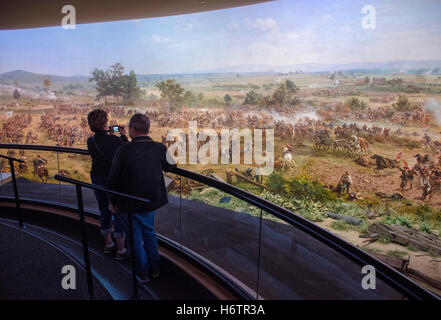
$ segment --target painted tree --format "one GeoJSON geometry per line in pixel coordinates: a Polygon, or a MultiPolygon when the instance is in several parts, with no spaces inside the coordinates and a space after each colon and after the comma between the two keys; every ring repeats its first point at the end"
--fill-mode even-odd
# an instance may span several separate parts
{"type": "Polygon", "coordinates": [[[144,92],[138,87],[137,80],[135,72],[132,69],[129,74],[130,75],[123,75],[121,76],[122,82],[122,89],[123,99],[125,103],[132,104],[137,100],[141,98],[144,94],[144,92]]]}
{"type": "Polygon", "coordinates": [[[91,73],[92,77],[88,80],[96,82],[97,100],[110,96],[115,98],[119,104],[121,96],[125,104],[126,103],[132,104],[137,99],[143,97],[143,91],[139,88],[135,72],[132,69],[128,75],[124,75],[124,68],[121,63],[117,63],[112,65],[109,70],[102,70],[95,68],[91,73]]]}
{"type": "Polygon", "coordinates": [[[91,72],[92,76],[89,80],[90,82],[95,81],[96,83],[96,89],[98,93],[96,99],[98,100],[102,98],[104,98],[105,101],[107,96],[111,96],[112,94],[110,84],[110,76],[108,72],[97,68],[96,68],[91,72]]]}
{"type": "Polygon", "coordinates": [[[298,88],[292,80],[287,80],[285,84],[287,88],[288,92],[288,93],[293,94],[294,94],[299,90],[298,88]]]}
{"type": "Polygon", "coordinates": [[[231,105],[233,101],[231,96],[228,94],[227,93],[224,97],[224,101],[227,106],[230,106],[231,105]]]}
{"type": "Polygon", "coordinates": [[[368,76],[366,76],[364,80],[364,84],[367,85],[370,83],[370,80],[368,76]]]}
{"type": "Polygon", "coordinates": [[[398,100],[391,106],[395,107],[393,108],[400,112],[411,111],[417,109],[417,106],[410,103],[407,97],[403,95],[399,95],[398,98],[398,100]]]}
{"type": "Polygon", "coordinates": [[[360,100],[357,98],[354,97],[350,99],[345,103],[347,107],[351,109],[353,111],[364,111],[367,109],[367,105],[364,101],[360,100]]]}
{"type": "Polygon", "coordinates": [[[161,94],[161,99],[168,101],[170,108],[174,110],[183,102],[183,95],[185,90],[180,86],[181,85],[174,80],[176,79],[170,79],[156,83],[156,87],[160,90],[161,94]]]}
{"type": "Polygon", "coordinates": [[[245,104],[253,105],[257,105],[260,103],[261,97],[258,93],[253,90],[249,92],[248,92],[246,97],[245,100],[245,104]]]}
{"type": "Polygon", "coordinates": [[[50,89],[49,88],[51,85],[51,81],[47,78],[46,77],[43,81],[43,86],[46,91],[50,89]]]}
{"type": "Polygon", "coordinates": [[[185,105],[194,107],[195,106],[198,104],[199,99],[197,95],[196,95],[191,91],[185,91],[184,95],[183,96],[183,101],[185,105]]]}
{"type": "Polygon", "coordinates": [[[15,89],[13,93],[13,98],[18,100],[19,98],[20,100],[21,95],[19,91],[17,90],[19,89],[15,89]]]}
{"type": "Polygon", "coordinates": [[[273,100],[279,104],[281,106],[292,103],[292,96],[299,90],[297,86],[295,85],[293,81],[289,80],[285,80],[287,81],[284,83],[279,84],[278,88],[276,90],[273,95],[273,100]]]}
{"type": "Polygon", "coordinates": [[[117,103],[119,103],[119,99],[124,93],[124,85],[126,81],[123,76],[124,72],[124,67],[120,64],[122,63],[116,63],[110,67],[109,73],[110,77],[110,88],[112,96],[117,99],[117,103]]]}

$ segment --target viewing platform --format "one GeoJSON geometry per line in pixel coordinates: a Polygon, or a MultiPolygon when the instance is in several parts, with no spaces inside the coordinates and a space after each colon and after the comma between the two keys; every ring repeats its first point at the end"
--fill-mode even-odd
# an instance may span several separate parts
{"type": "MultiPolygon", "coordinates": [[[[361,275],[357,265],[312,237],[290,225],[276,219],[264,219],[259,233],[259,218],[248,213],[229,210],[197,201],[186,199],[169,194],[169,203],[156,212],[156,229],[161,241],[164,237],[191,252],[205,264],[211,265],[252,297],[258,287],[260,299],[382,299],[386,296],[392,299],[407,299],[404,295],[391,288],[380,280],[375,291],[360,290],[361,275]]],[[[56,297],[63,299],[73,299],[84,298],[87,292],[83,273],[84,265],[81,258],[81,245],[75,221],[75,214],[53,207],[52,211],[65,217],[51,226],[52,231],[41,226],[48,216],[36,217],[36,207],[31,199],[38,199],[39,203],[53,204],[57,202],[68,208],[76,208],[75,185],[39,183],[19,177],[17,181],[26,226],[23,230],[10,220],[2,220],[0,226],[5,231],[2,235],[2,243],[6,243],[5,253],[10,266],[19,265],[18,273],[8,269],[1,275],[6,276],[4,297],[8,298],[7,292],[15,291],[13,297],[50,299],[56,297]],[[77,266],[79,288],[73,293],[64,292],[60,296],[61,266],[68,264],[77,266]],[[30,289],[28,294],[24,293],[30,285],[37,286],[41,278],[36,275],[45,270],[43,281],[50,284],[35,291],[30,289]],[[40,256],[52,257],[34,269],[30,261],[37,261],[40,256]],[[21,244],[16,250],[30,257],[14,254],[14,245],[17,241],[21,244]],[[27,275],[23,280],[19,279],[21,272],[27,275]]],[[[209,284],[211,291],[204,287],[207,276],[198,271],[178,268],[175,259],[166,246],[161,246],[163,266],[160,279],[143,286],[141,299],[215,299],[223,296],[235,297],[213,279],[209,284]]],[[[83,187],[84,206],[90,213],[87,218],[96,235],[88,237],[91,243],[91,264],[97,299],[130,299],[130,268],[128,263],[120,263],[101,253],[102,241],[99,237],[97,207],[93,191],[83,187]]],[[[13,197],[12,183],[8,182],[1,187],[0,194],[4,197],[13,197]]]]}

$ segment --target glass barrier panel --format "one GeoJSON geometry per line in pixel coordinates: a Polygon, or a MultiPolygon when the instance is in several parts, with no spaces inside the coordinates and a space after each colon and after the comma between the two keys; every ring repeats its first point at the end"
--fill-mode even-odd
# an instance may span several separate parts
{"type": "MultiPolygon", "coordinates": [[[[23,164],[15,162],[14,166],[16,174],[17,187],[20,198],[41,201],[56,202],[59,197],[59,189],[57,186],[58,182],[54,179],[54,175],[58,172],[56,153],[47,151],[17,150],[9,150],[7,155],[26,161],[23,164]]],[[[6,181],[3,181],[3,190],[5,196],[14,196],[12,179],[7,177],[6,181]]],[[[7,159],[7,166],[3,166],[2,170],[10,175],[10,168],[7,159]]]]}
{"type": "MultiPolygon", "coordinates": [[[[57,159],[59,166],[58,174],[65,177],[74,179],[91,184],[90,175],[90,164],[91,166],[90,156],[86,155],[59,152],[57,155],[57,159]]],[[[71,184],[59,181],[57,181],[60,192],[59,202],[65,205],[77,207],[77,202],[75,186],[71,184]]],[[[93,212],[99,212],[95,196],[93,190],[87,189],[83,190],[84,209],[93,212]]]]}
{"type": "Polygon", "coordinates": [[[235,197],[216,189],[186,178],[182,178],[182,245],[210,262],[226,274],[251,295],[256,297],[257,285],[260,211],[261,210],[235,197]]]}
{"type": "Polygon", "coordinates": [[[169,173],[165,173],[164,176],[165,183],[168,193],[168,203],[156,211],[155,220],[155,228],[157,233],[180,244],[181,242],[181,212],[180,207],[181,201],[180,197],[181,189],[181,177],[177,175],[169,173]]]}
{"type": "MultiPolygon", "coordinates": [[[[0,158],[0,193],[3,197],[5,194],[5,187],[4,185],[10,181],[9,164],[8,160],[3,158],[0,158]]],[[[0,154],[5,155],[6,155],[7,151],[6,149],[0,149],[0,154]]]]}
{"type": "MultiPolygon", "coordinates": [[[[9,160],[7,159],[1,158],[0,161],[0,169],[1,173],[0,178],[1,188],[1,192],[3,196],[13,196],[12,182],[11,177],[9,160]]],[[[10,155],[13,150],[1,149],[0,151],[2,155],[6,155],[4,156],[10,155]]]]}
{"type": "MultiPolygon", "coordinates": [[[[76,194],[75,185],[74,185],[57,180],[57,186],[59,190],[59,196],[57,200],[60,204],[67,205],[73,207],[77,207],[77,201],[76,194]]],[[[76,165],[76,161],[75,156],[77,155],[61,152],[56,152],[57,160],[57,174],[67,177],[72,178],[73,166],[76,165]]]]}
{"type": "Polygon", "coordinates": [[[403,295],[376,277],[376,289],[364,289],[362,285],[363,278],[367,275],[362,273],[362,267],[346,257],[309,235],[295,227],[271,215],[264,212],[262,226],[262,239],[259,284],[259,295],[264,299],[366,299],[374,300],[379,299],[405,299],[403,295]]]}

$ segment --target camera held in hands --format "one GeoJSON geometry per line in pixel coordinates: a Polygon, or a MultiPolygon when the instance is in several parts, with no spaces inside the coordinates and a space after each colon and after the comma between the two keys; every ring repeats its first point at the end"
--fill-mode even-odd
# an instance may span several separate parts
{"type": "Polygon", "coordinates": [[[109,127],[109,131],[113,133],[117,133],[121,132],[121,130],[125,127],[117,125],[114,125],[109,127]]]}

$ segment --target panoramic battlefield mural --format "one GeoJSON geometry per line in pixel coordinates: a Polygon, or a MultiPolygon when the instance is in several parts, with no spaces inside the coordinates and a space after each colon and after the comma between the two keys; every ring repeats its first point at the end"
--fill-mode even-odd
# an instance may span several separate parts
{"type": "MultiPolygon", "coordinates": [[[[169,153],[181,167],[205,174],[247,190],[301,215],[378,257],[387,256],[406,261],[410,256],[410,266],[428,277],[434,291],[441,282],[441,96],[441,23],[439,19],[441,3],[437,1],[373,1],[368,5],[359,1],[298,1],[283,0],[246,7],[172,17],[78,25],[74,29],[58,27],[0,31],[0,143],[44,145],[86,149],[86,140],[91,134],[86,118],[89,111],[98,108],[106,109],[110,117],[110,125],[126,126],[131,115],[138,112],[147,114],[152,124],[151,137],[169,147],[169,153]],[[392,241],[393,228],[419,236],[427,242],[392,241]]],[[[90,160],[88,156],[60,153],[2,149],[2,153],[25,159],[16,169],[22,178],[42,183],[58,184],[53,175],[58,174],[89,182],[90,160]]],[[[187,198],[256,215],[253,209],[217,191],[184,179],[181,187],[177,178],[170,174],[171,183],[167,186],[170,193],[182,192],[187,198]]],[[[2,159],[1,172],[9,172],[9,164],[2,159]]]]}

